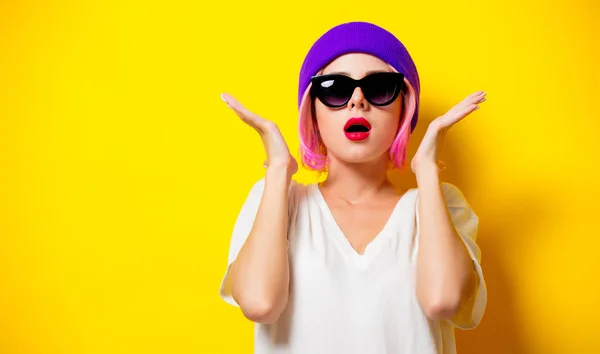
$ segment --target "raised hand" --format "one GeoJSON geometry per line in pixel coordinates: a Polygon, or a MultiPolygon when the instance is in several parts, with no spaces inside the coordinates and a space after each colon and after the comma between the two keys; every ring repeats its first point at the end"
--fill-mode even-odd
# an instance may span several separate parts
{"type": "Polygon", "coordinates": [[[478,91],[468,96],[443,115],[437,118],[431,122],[423,139],[421,142],[417,151],[411,162],[411,169],[416,174],[422,169],[430,168],[433,165],[439,165],[437,157],[442,147],[444,137],[448,129],[471,113],[479,108],[479,104],[485,101],[485,97],[486,93],[482,91],[478,91]]]}
{"type": "Polygon", "coordinates": [[[266,168],[281,168],[286,169],[290,177],[299,170],[297,162],[291,154],[287,145],[279,129],[275,123],[265,119],[247,109],[236,99],[230,94],[225,93],[220,96],[227,104],[241,119],[245,123],[252,127],[259,133],[264,145],[267,158],[265,165],[266,168]]]}

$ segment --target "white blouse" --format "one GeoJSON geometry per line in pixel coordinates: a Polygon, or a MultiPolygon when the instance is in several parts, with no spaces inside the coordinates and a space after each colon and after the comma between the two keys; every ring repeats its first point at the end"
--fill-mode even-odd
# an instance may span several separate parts
{"type": "MultiPolygon", "coordinates": [[[[440,354],[456,354],[454,328],[469,329],[476,327],[482,318],[487,301],[487,294],[480,263],[480,251],[475,241],[478,227],[478,218],[458,188],[446,182],[442,183],[444,195],[455,227],[465,243],[479,276],[479,280],[470,317],[463,324],[449,321],[431,321],[425,315],[416,299],[415,274],[419,235],[418,188],[410,189],[400,198],[384,228],[367,247],[362,255],[356,252],[341,230],[316,184],[305,185],[292,181],[289,191],[289,227],[290,291],[288,305],[275,324],[255,324],[254,349],[256,354],[440,354]]],[[[260,179],[252,188],[234,226],[229,252],[228,266],[234,261],[252,227],[264,188],[264,179],[260,179]]],[[[231,305],[238,306],[231,296],[231,286],[225,282],[226,273],[220,287],[220,296],[231,305]]]]}

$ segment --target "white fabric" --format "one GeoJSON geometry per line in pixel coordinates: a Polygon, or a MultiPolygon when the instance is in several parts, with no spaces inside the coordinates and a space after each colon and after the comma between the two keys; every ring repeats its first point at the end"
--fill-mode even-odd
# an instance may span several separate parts
{"type": "MultiPolygon", "coordinates": [[[[316,184],[305,185],[292,182],[290,188],[289,207],[290,223],[288,236],[291,273],[290,298],[286,309],[276,323],[269,325],[255,323],[255,354],[262,354],[415,354],[455,354],[454,327],[469,329],[476,327],[481,319],[487,302],[486,288],[480,265],[480,251],[475,241],[479,220],[458,188],[446,182],[442,183],[444,193],[455,227],[463,239],[473,260],[479,279],[470,319],[458,325],[447,321],[429,321],[417,301],[415,290],[415,268],[418,245],[418,189],[412,188],[402,196],[384,228],[368,246],[362,256],[356,252],[341,231],[316,184]]],[[[229,265],[234,261],[250,230],[264,190],[264,178],[253,186],[234,226],[228,259],[229,265]]],[[[220,294],[224,300],[236,307],[224,274],[220,294]]]]}

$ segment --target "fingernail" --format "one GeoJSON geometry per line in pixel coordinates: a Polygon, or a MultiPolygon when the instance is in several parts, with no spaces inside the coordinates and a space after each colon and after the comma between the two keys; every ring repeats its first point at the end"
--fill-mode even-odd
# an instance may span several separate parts
{"type": "Polygon", "coordinates": [[[475,106],[477,107],[473,110],[476,110],[480,108],[480,106],[475,106]]]}
{"type": "Polygon", "coordinates": [[[479,102],[483,102],[486,101],[486,98],[484,98],[479,102]]]}
{"type": "Polygon", "coordinates": [[[220,95],[220,96],[223,101],[228,104],[228,103],[223,94],[220,95]]]}

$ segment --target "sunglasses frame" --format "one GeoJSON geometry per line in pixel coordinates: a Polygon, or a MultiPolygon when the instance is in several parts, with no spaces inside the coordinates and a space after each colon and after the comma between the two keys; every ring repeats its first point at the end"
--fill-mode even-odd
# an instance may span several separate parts
{"type": "Polygon", "coordinates": [[[357,80],[342,74],[329,74],[312,76],[310,80],[312,84],[311,91],[311,96],[318,98],[325,105],[332,108],[340,108],[348,104],[356,88],[360,87],[363,92],[365,99],[371,104],[375,106],[385,106],[391,104],[403,91],[405,86],[404,79],[404,74],[396,72],[375,72],[357,80]],[[394,79],[398,85],[398,89],[394,93],[391,99],[383,103],[374,103],[364,91],[363,84],[364,86],[366,80],[372,79],[372,76],[379,76],[390,77],[394,79]],[[349,97],[345,100],[343,104],[337,105],[333,105],[321,99],[319,89],[320,85],[325,81],[333,79],[338,79],[340,78],[351,83],[351,89],[349,97]]]}

